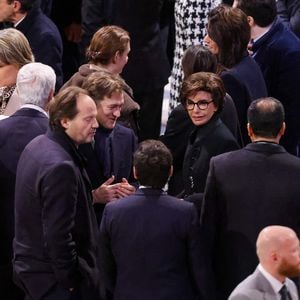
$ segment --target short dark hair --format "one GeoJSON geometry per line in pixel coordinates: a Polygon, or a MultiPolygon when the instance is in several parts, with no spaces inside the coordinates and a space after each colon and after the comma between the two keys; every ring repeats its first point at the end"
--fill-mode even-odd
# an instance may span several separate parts
{"type": "Polygon", "coordinates": [[[212,97],[213,102],[218,109],[217,112],[219,112],[223,109],[224,101],[225,94],[226,94],[224,85],[222,80],[217,74],[205,72],[200,72],[192,74],[183,81],[181,90],[180,95],[181,102],[184,107],[186,106],[187,99],[195,94],[200,91],[204,91],[210,93],[212,97]]]}
{"type": "Polygon", "coordinates": [[[124,81],[120,76],[116,74],[112,74],[106,71],[97,71],[89,75],[87,79],[83,82],[82,88],[86,90],[91,98],[96,102],[103,100],[105,96],[110,97],[113,92],[122,93],[123,90],[126,89],[126,85],[124,81]]]}
{"type": "Polygon", "coordinates": [[[250,26],[248,22],[247,17],[240,9],[223,5],[219,5],[208,13],[208,29],[207,27],[208,36],[217,44],[219,51],[217,55],[218,61],[221,65],[227,68],[231,68],[235,65],[240,62],[243,57],[247,54],[247,48],[251,35],[250,30],[250,26]]]}
{"type": "MultiPolygon", "coordinates": [[[[21,6],[20,11],[21,13],[25,13],[29,11],[34,7],[40,6],[40,0],[17,0],[20,4],[21,6]]],[[[7,0],[7,3],[10,4],[15,0],[7,0]]]]}
{"type": "Polygon", "coordinates": [[[282,103],[278,100],[271,97],[261,98],[252,102],[248,109],[248,122],[253,131],[254,134],[261,137],[270,138],[276,138],[281,128],[284,121],[285,116],[284,109],[282,103]]]}
{"type": "Polygon", "coordinates": [[[140,143],[134,155],[133,164],[135,168],[136,174],[138,180],[141,185],[149,186],[153,188],[161,189],[167,183],[172,165],[172,155],[168,148],[161,142],[156,140],[147,140],[140,143]]]}
{"type": "Polygon", "coordinates": [[[243,11],[247,16],[251,16],[256,24],[261,27],[266,27],[270,25],[275,19],[277,15],[277,13],[276,0],[239,0],[235,2],[237,3],[237,7],[243,11]]]}
{"type": "Polygon", "coordinates": [[[77,106],[77,100],[80,95],[88,95],[87,91],[81,88],[75,86],[71,86],[62,90],[50,101],[49,108],[49,124],[50,128],[54,131],[65,131],[65,128],[61,124],[61,119],[66,118],[72,119],[77,115],[78,111],[77,106]]]}
{"type": "Polygon", "coordinates": [[[216,73],[218,64],[217,61],[216,56],[213,54],[211,52],[207,47],[200,45],[192,45],[187,48],[183,55],[182,60],[182,66],[184,74],[184,77],[187,77],[192,74],[198,72],[209,72],[216,73]]]}

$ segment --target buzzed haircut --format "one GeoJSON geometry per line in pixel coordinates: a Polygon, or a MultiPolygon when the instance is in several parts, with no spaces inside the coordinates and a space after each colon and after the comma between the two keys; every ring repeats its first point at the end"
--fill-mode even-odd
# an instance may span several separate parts
{"type": "Polygon", "coordinates": [[[284,109],[282,103],[278,100],[271,97],[266,98],[261,98],[251,103],[248,109],[248,122],[252,129],[254,134],[257,136],[268,138],[276,138],[283,124],[285,116],[284,109]]]}
{"type": "Polygon", "coordinates": [[[133,164],[135,168],[137,178],[141,185],[159,189],[163,188],[167,182],[169,177],[172,164],[172,155],[168,148],[160,141],[152,140],[146,140],[139,144],[138,148],[134,154],[133,164]]]}

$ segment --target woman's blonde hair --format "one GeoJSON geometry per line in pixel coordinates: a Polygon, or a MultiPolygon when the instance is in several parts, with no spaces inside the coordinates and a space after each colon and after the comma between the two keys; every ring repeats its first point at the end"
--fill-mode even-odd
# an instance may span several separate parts
{"type": "Polygon", "coordinates": [[[22,32],[16,29],[10,28],[8,29],[4,29],[0,30],[0,64],[5,65],[14,65],[20,68],[25,65],[31,62],[34,62],[34,57],[31,48],[27,39],[22,32]]]}

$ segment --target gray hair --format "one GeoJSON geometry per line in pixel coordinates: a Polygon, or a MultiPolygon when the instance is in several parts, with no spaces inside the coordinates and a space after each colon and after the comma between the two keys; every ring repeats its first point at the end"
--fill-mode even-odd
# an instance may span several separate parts
{"type": "Polygon", "coordinates": [[[29,63],[21,68],[18,73],[16,82],[17,92],[20,98],[21,105],[26,104],[33,104],[43,108],[46,106],[50,93],[55,90],[56,76],[54,70],[50,66],[40,63],[29,63]]]}

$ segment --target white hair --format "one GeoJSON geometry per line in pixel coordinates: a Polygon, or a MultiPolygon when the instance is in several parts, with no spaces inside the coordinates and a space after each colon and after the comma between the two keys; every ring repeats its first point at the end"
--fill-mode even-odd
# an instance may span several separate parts
{"type": "Polygon", "coordinates": [[[55,90],[56,76],[54,70],[50,66],[40,63],[30,63],[25,65],[18,71],[17,78],[16,82],[17,92],[20,98],[21,105],[26,104],[33,104],[43,108],[46,106],[50,93],[55,90]]]}

